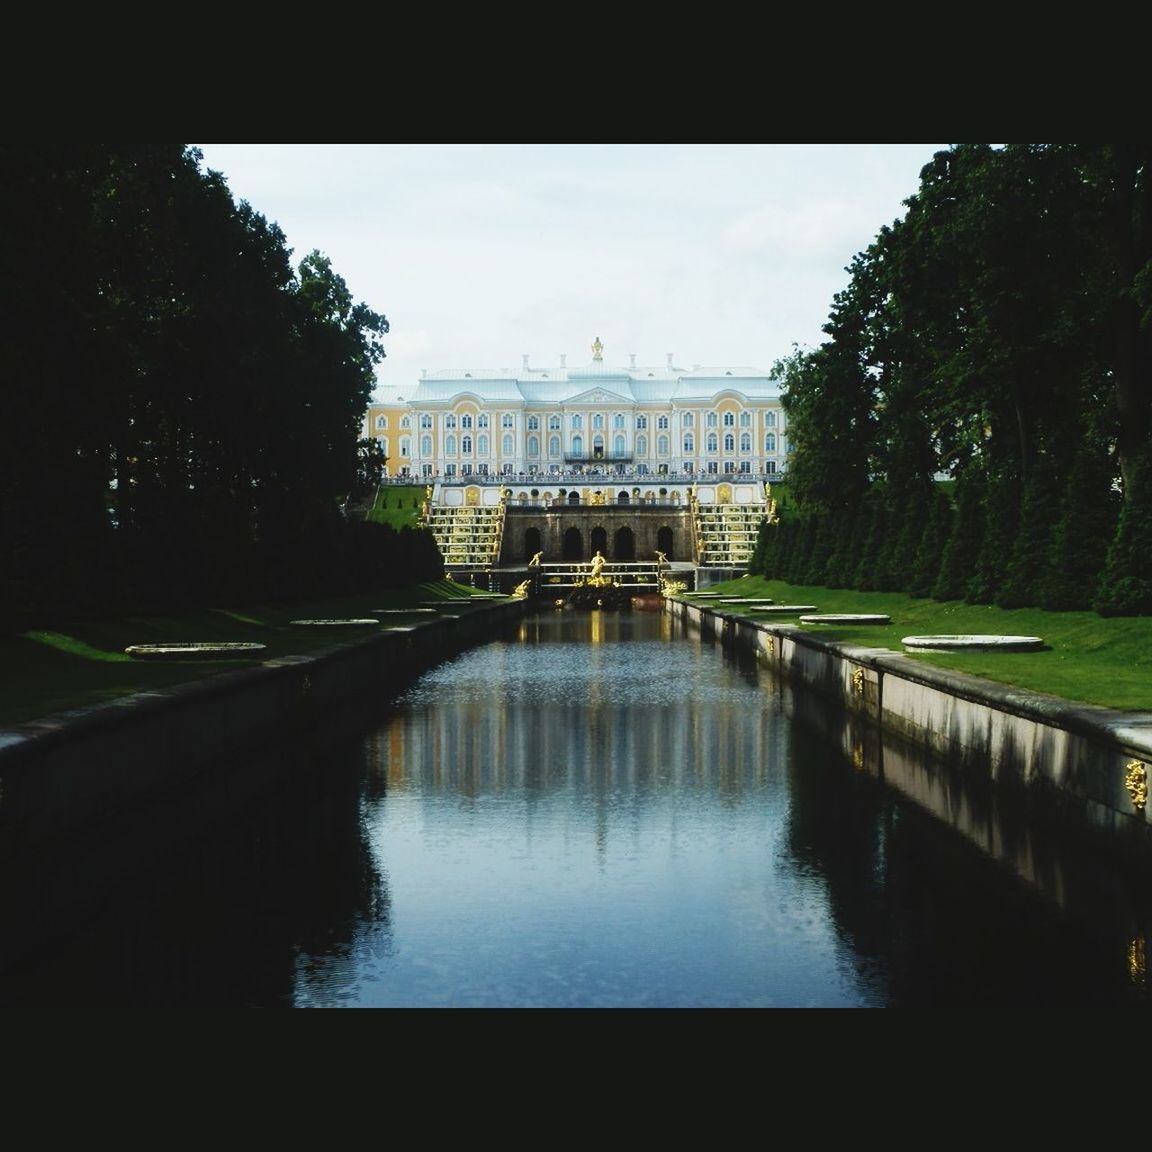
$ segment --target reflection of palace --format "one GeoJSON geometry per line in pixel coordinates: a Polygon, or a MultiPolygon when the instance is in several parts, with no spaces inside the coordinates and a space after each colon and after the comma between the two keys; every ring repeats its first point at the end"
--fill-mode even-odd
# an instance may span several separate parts
{"type": "Polygon", "coordinates": [[[624,476],[775,476],[787,471],[788,448],[778,380],[750,367],[677,368],[670,353],[663,367],[637,366],[633,354],[628,367],[612,367],[602,359],[603,346],[597,337],[589,364],[569,369],[562,355],[558,367],[530,368],[526,354],[519,371],[479,369],[426,372],[412,385],[379,386],[367,413],[363,433],[381,442],[388,459],[387,473],[394,477],[453,479],[463,477],[561,477],[584,473],[624,476]]]}

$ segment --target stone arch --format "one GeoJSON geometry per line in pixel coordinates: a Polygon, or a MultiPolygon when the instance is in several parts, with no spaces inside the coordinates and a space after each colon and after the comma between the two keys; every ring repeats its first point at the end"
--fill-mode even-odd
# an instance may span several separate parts
{"type": "Polygon", "coordinates": [[[667,525],[663,525],[658,528],[656,537],[658,550],[664,553],[669,560],[675,559],[674,544],[674,533],[672,528],[667,525]]]}
{"type": "Polygon", "coordinates": [[[615,530],[613,542],[613,558],[618,561],[635,561],[635,535],[631,526],[625,525],[615,530]]]}
{"type": "Polygon", "coordinates": [[[567,501],[569,505],[580,505],[580,494],[578,490],[573,490],[568,494],[567,501]]]}
{"type": "Polygon", "coordinates": [[[630,503],[630,497],[628,491],[622,488],[617,495],[616,499],[616,503],[620,505],[626,505],[630,503]]]}
{"type": "Polygon", "coordinates": [[[578,527],[570,527],[565,532],[563,538],[563,561],[580,561],[584,559],[583,550],[583,535],[578,527]]]}
{"type": "Polygon", "coordinates": [[[536,527],[530,527],[524,532],[523,555],[523,559],[529,560],[543,549],[540,530],[536,527]]]}
{"type": "Polygon", "coordinates": [[[601,525],[596,525],[591,532],[591,540],[590,551],[593,555],[597,550],[608,556],[608,542],[607,531],[605,527],[601,525]]]}

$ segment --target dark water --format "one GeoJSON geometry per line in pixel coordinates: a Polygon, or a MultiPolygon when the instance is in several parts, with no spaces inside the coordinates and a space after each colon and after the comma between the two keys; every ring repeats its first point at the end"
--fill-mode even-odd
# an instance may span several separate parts
{"type": "Polygon", "coordinates": [[[515,632],[436,667],[379,712],[367,734],[318,736],[316,747],[268,750],[285,788],[209,836],[186,841],[196,817],[196,796],[138,814],[116,835],[105,832],[3,889],[2,1006],[803,1008],[1150,1007],[1152,995],[1145,965],[1148,874],[1021,827],[935,769],[856,743],[847,721],[659,613],[554,613],[525,621],[515,632]]]}

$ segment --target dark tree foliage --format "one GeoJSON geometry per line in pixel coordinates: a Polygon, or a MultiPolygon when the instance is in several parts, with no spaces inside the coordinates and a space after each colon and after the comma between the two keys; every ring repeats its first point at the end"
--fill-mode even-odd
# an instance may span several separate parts
{"type": "MultiPolygon", "coordinates": [[[[850,282],[834,299],[823,344],[777,365],[795,454],[790,468],[803,535],[828,530],[819,513],[849,514],[870,525],[866,548],[846,572],[850,584],[1007,606],[1080,604],[1092,588],[1101,611],[1143,611],[1141,552],[1129,542],[1141,532],[1142,486],[1132,475],[1152,435],[1152,145],[961,144],[939,153],[926,165],[903,218],[884,228],[847,270],[850,282]],[[1095,492],[1119,492],[1126,514],[1121,518],[1109,495],[1094,499],[1091,512],[1059,501],[1074,466],[1095,492]],[[949,514],[929,484],[945,476],[957,482],[955,510],[949,514]],[[1108,555],[1108,577],[1096,585],[1103,556],[1108,555]]],[[[843,551],[835,545],[825,560],[829,581],[839,581],[843,551]]]]}
{"type": "MultiPolygon", "coordinates": [[[[0,347],[6,384],[0,392],[0,589],[11,626],[61,617],[257,595],[278,596],[346,587],[351,577],[374,580],[399,561],[388,543],[351,534],[338,506],[357,483],[359,432],[388,321],[352,299],[325,257],[314,252],[294,271],[283,234],[245,203],[235,203],[219,173],[201,171],[201,154],[183,144],[162,145],[7,145],[0,148],[0,347]],[[376,559],[360,564],[353,550],[363,547],[376,559]]],[[[426,578],[414,563],[409,578],[426,578]]]]}
{"type": "Polygon", "coordinates": [[[1152,449],[1145,449],[1144,453],[1130,459],[1124,501],[1115,535],[1111,542],[1093,603],[1094,610],[1103,616],[1152,615],[1152,567],[1148,564],[1152,552],[1152,449]]]}

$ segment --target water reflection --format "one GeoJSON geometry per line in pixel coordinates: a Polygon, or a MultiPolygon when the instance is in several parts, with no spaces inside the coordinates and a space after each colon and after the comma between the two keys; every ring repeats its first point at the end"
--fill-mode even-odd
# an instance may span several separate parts
{"type": "Polygon", "coordinates": [[[354,734],[317,733],[313,748],[268,749],[268,764],[215,765],[201,796],[184,795],[0,882],[0,1003],[244,1007],[775,1007],[1148,1006],[1146,877],[1037,831],[987,793],[883,744],[876,735],[810,697],[794,695],[755,664],[658,613],[547,612],[427,672],[354,734]],[[213,810],[237,771],[279,781],[274,796],[242,807],[207,836],[196,814],[213,810]]]}

